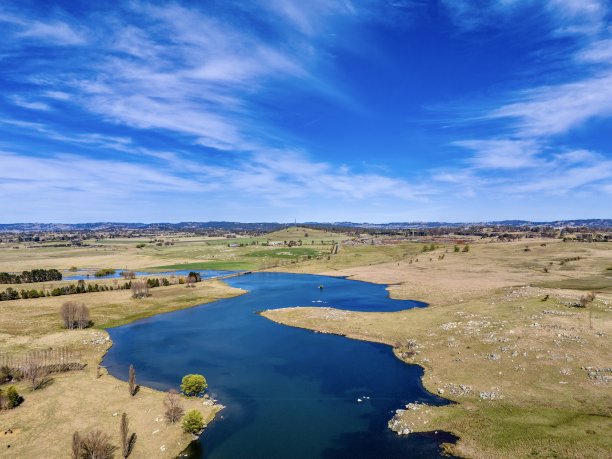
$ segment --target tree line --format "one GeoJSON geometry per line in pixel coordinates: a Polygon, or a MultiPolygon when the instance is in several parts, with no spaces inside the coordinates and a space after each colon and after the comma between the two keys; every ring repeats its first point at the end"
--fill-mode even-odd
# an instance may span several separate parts
{"type": "Polygon", "coordinates": [[[0,272],[0,284],[14,284],[31,283],[63,280],[61,272],[55,269],[35,269],[30,271],[23,271],[21,274],[4,272],[0,272]]]}
{"type": "MultiPolygon", "coordinates": [[[[0,301],[5,301],[55,296],[59,296],[76,294],[130,289],[134,290],[134,297],[140,297],[148,296],[148,289],[163,286],[169,286],[173,283],[165,277],[162,278],[150,278],[130,281],[113,285],[97,284],[86,284],[84,280],[79,280],[77,284],[72,284],[51,289],[24,289],[18,290],[14,288],[10,287],[3,291],[0,291],[0,301]],[[137,289],[139,293],[135,293],[137,289]]],[[[186,280],[181,276],[178,280],[178,284],[187,284],[188,287],[201,280],[201,276],[195,272],[189,274],[186,280]]]]}

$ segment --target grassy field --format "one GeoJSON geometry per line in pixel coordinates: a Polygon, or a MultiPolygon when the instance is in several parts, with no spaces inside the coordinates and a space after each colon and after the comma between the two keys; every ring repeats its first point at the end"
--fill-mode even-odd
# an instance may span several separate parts
{"type": "MultiPolygon", "coordinates": [[[[127,412],[132,430],[137,433],[138,439],[131,458],[174,458],[191,440],[191,436],[183,433],[179,425],[169,425],[163,421],[163,393],[143,387],[134,398],[128,395],[128,384],[104,373],[99,378],[97,368],[105,352],[111,344],[105,329],[146,317],[244,293],[216,280],[208,280],[196,284],[195,289],[177,285],[152,289],[150,297],[141,300],[133,299],[129,290],[124,290],[24,300],[0,302],[0,348],[2,353],[21,355],[33,350],[65,348],[77,353],[86,365],[84,370],[55,375],[49,386],[33,391],[20,382],[17,386],[26,401],[16,409],[0,412],[0,430],[13,432],[0,436],[0,456],[10,449],[10,457],[64,458],[69,455],[72,432],[76,430],[84,432],[98,428],[110,434],[115,444],[119,445],[119,427],[121,412],[127,412]],[[62,329],[59,314],[60,305],[67,300],[83,301],[89,308],[95,328],[79,331],[62,329]]],[[[183,398],[184,409],[200,409],[208,423],[220,407],[203,403],[202,399],[183,398]]]]}
{"type": "Polygon", "coordinates": [[[255,238],[231,238],[177,237],[164,237],[164,243],[159,246],[148,239],[131,238],[127,239],[89,240],[84,242],[89,246],[79,247],[50,247],[46,244],[22,244],[0,245],[0,271],[15,272],[40,268],[67,270],[73,267],[80,269],[92,269],[113,268],[119,270],[128,269],[132,270],[153,269],[161,270],[176,269],[247,270],[266,268],[292,262],[297,257],[307,258],[308,255],[328,254],[331,250],[332,242],[347,239],[346,235],[323,231],[303,228],[290,228],[255,238]],[[302,247],[264,246],[269,242],[292,241],[302,240],[302,247]],[[279,254],[286,251],[289,255],[279,254]],[[142,243],[146,247],[138,248],[142,243]]]}
{"type": "Polygon", "coordinates": [[[442,408],[420,407],[405,410],[394,418],[396,431],[415,431],[448,430],[460,436],[459,444],[449,449],[455,454],[466,457],[609,457],[612,450],[611,360],[612,302],[606,270],[612,254],[607,245],[537,241],[525,252],[525,243],[473,244],[469,253],[455,253],[446,246],[429,253],[416,253],[404,260],[353,267],[350,262],[350,253],[345,253],[346,264],[337,259],[333,270],[319,261],[302,263],[295,269],[301,272],[323,272],[388,284],[391,297],[427,301],[430,307],[393,313],[361,313],[308,307],[266,311],[265,316],[279,323],[393,345],[398,358],[425,367],[423,382],[426,388],[459,403],[442,408]],[[595,301],[584,309],[573,306],[587,288],[598,292],[595,301]],[[558,260],[580,256],[569,269],[558,260]],[[554,288],[535,287],[543,284],[558,286],[554,288]]]}
{"type": "MultiPolygon", "coordinates": [[[[390,313],[333,312],[326,308],[295,308],[264,312],[265,316],[279,323],[393,345],[399,359],[425,367],[423,383],[429,390],[459,403],[441,408],[419,407],[401,412],[394,420],[394,429],[415,431],[448,430],[462,438],[451,452],[468,457],[609,457],[612,427],[611,384],[609,336],[612,332],[611,250],[607,244],[533,240],[510,243],[486,243],[470,237],[470,252],[454,252],[454,244],[439,244],[435,250],[423,252],[424,242],[383,243],[381,238],[366,244],[348,242],[348,236],[303,228],[289,228],[257,238],[166,237],[161,247],[147,239],[115,239],[91,241],[90,247],[51,247],[20,244],[18,249],[0,247],[0,271],[18,271],[38,268],[77,269],[186,269],[268,270],[325,274],[387,284],[390,296],[429,302],[429,308],[390,313]],[[573,306],[586,291],[596,291],[596,300],[584,310],[573,306]],[[344,241],[337,255],[330,255],[333,242],[344,241]],[[281,242],[302,240],[302,246],[288,247],[281,242]]],[[[181,284],[152,289],[150,298],[135,301],[126,290],[0,302],[0,349],[12,354],[64,346],[81,353],[87,369],[56,376],[50,386],[33,393],[21,386],[27,401],[15,410],[0,413],[0,429],[12,428],[13,434],[0,437],[0,452],[10,444],[14,457],[65,457],[73,430],[99,426],[117,439],[120,412],[126,411],[140,439],[132,457],[175,457],[190,438],[160,421],[163,394],[145,388],[134,398],[128,397],[126,384],[107,375],[96,378],[96,368],[110,343],[104,329],[141,318],[243,293],[219,281],[207,280],[190,289],[181,284]],[[88,304],[95,328],[82,331],[63,331],[58,314],[61,304],[68,299],[88,304]]],[[[50,288],[77,281],[19,285],[14,288],[50,288]]],[[[85,282],[116,286],[124,280],[92,278],[85,282]]],[[[217,408],[198,405],[209,419],[217,408]]]]}

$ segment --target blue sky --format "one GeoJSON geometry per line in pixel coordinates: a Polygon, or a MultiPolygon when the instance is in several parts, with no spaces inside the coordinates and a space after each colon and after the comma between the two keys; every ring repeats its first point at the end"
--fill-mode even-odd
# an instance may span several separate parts
{"type": "Polygon", "coordinates": [[[173,221],[231,220],[236,221],[474,221],[518,219],[612,218],[612,2],[605,0],[308,0],[164,2],[92,2],[2,1],[0,18],[0,222],[173,221]]]}

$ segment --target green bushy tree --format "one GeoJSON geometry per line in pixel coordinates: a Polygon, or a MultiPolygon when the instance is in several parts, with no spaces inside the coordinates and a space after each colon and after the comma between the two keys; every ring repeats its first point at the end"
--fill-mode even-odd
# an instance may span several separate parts
{"type": "Polygon", "coordinates": [[[205,391],[207,387],[207,383],[205,378],[203,375],[195,374],[190,374],[183,377],[181,385],[181,390],[185,395],[192,396],[196,396],[201,394],[205,391]]]}
{"type": "Polygon", "coordinates": [[[204,427],[204,421],[203,416],[201,412],[197,410],[190,410],[184,415],[182,422],[182,427],[184,431],[188,433],[195,434],[199,433],[204,427]]]}

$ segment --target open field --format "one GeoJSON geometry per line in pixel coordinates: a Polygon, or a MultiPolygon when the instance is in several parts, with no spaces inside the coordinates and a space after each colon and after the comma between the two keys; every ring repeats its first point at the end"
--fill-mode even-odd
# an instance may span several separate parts
{"type": "MultiPolygon", "coordinates": [[[[174,458],[191,440],[191,436],[183,433],[179,425],[167,425],[163,419],[165,393],[142,387],[135,397],[128,395],[128,384],[104,373],[98,378],[97,367],[111,343],[104,328],[120,325],[138,319],[244,293],[217,280],[207,280],[196,284],[195,289],[177,285],[152,289],[150,297],[139,300],[130,298],[130,290],[91,293],[76,295],[0,302],[0,346],[2,353],[21,355],[33,350],[65,348],[81,355],[80,361],[87,364],[84,370],[55,375],[48,386],[32,392],[23,382],[16,385],[26,401],[16,409],[0,412],[0,430],[5,431],[10,429],[13,433],[0,436],[0,456],[10,448],[11,457],[30,457],[63,458],[69,454],[72,433],[77,429],[83,433],[98,428],[110,434],[115,444],[119,445],[119,427],[121,412],[127,412],[132,430],[139,436],[131,458],[174,458]],[[84,302],[89,308],[95,329],[77,330],[65,330],[60,327],[59,309],[62,303],[69,300],[84,302]]],[[[183,398],[184,409],[200,409],[208,423],[220,407],[198,399],[183,398]]]]}
{"type": "Polygon", "coordinates": [[[101,269],[107,268],[139,270],[156,268],[161,270],[168,269],[208,269],[247,270],[273,266],[279,263],[289,263],[297,258],[320,254],[329,254],[333,241],[338,242],[348,236],[325,231],[300,228],[290,228],[254,238],[223,238],[185,237],[181,236],[164,238],[163,243],[140,238],[95,240],[87,240],[84,247],[51,247],[47,244],[24,243],[20,244],[0,244],[0,271],[15,272],[37,268],[67,270],[72,267],[101,269]],[[284,247],[281,243],[285,241],[301,241],[302,245],[295,247],[284,247]],[[280,246],[265,246],[268,242],[280,244],[280,246]],[[136,247],[145,244],[142,248],[136,247]]]}
{"type": "Polygon", "coordinates": [[[389,291],[392,297],[427,301],[430,307],[393,313],[364,313],[305,307],[266,311],[265,316],[279,323],[393,345],[399,358],[425,367],[425,388],[459,403],[441,408],[413,407],[397,414],[392,423],[395,430],[408,431],[448,430],[462,438],[452,452],[465,457],[609,457],[612,447],[612,382],[610,336],[612,332],[612,292],[608,267],[612,253],[607,245],[565,243],[554,241],[539,242],[526,243],[472,244],[469,253],[458,253],[442,248],[400,261],[357,267],[343,266],[338,258],[333,270],[317,261],[301,263],[295,270],[350,276],[357,279],[390,284],[389,291]],[[585,289],[597,291],[596,300],[584,309],[573,307],[585,289]],[[565,283],[575,288],[578,284],[582,290],[537,287],[529,285],[561,285],[565,283]],[[560,263],[565,259],[579,257],[577,261],[560,263]]]}
{"type": "MultiPolygon", "coordinates": [[[[191,435],[183,433],[178,424],[170,425],[164,421],[163,393],[144,387],[133,397],[129,395],[128,384],[109,375],[96,376],[96,368],[101,357],[110,345],[105,332],[92,330],[84,330],[44,335],[29,343],[33,348],[44,347],[67,346],[81,351],[84,361],[88,363],[86,369],[54,376],[50,385],[36,391],[30,391],[25,384],[18,384],[17,388],[25,398],[24,403],[15,409],[0,413],[0,457],[63,458],[69,457],[73,431],[84,433],[98,429],[110,435],[114,445],[120,446],[120,420],[123,412],[127,413],[131,432],[137,433],[137,440],[131,458],[173,458],[191,442],[191,435]],[[3,434],[10,429],[11,433],[3,434]]],[[[202,399],[181,397],[183,406],[186,410],[197,409],[202,412],[207,422],[211,422],[220,406],[204,404],[202,399]]]]}
{"type": "MultiPolygon", "coordinates": [[[[265,316],[280,323],[394,345],[398,358],[425,367],[424,385],[430,390],[459,403],[436,409],[418,407],[401,412],[393,420],[394,430],[428,431],[437,429],[450,431],[462,438],[452,452],[467,457],[607,457],[612,447],[609,438],[612,431],[610,335],[612,331],[612,252],[607,243],[564,242],[553,239],[498,243],[480,242],[476,237],[460,237],[470,245],[469,252],[455,252],[454,242],[436,242],[435,250],[422,251],[431,242],[389,241],[375,236],[372,243],[350,243],[348,236],[301,228],[290,228],[256,238],[171,237],[161,245],[142,239],[114,239],[90,241],[91,247],[66,247],[0,248],[0,271],[17,271],[38,268],[83,268],[270,270],[325,274],[387,284],[391,297],[426,301],[430,307],[393,313],[359,313],[316,308],[297,308],[264,312],[265,316]],[[596,292],[596,300],[584,309],[572,306],[588,291],[596,292]],[[333,242],[343,241],[338,254],[330,255],[333,242]],[[282,243],[301,240],[302,245],[290,246],[282,243]]],[[[15,457],[37,456],[44,443],[53,442],[46,457],[65,457],[72,432],[98,426],[117,439],[120,412],[126,411],[139,438],[133,457],[174,457],[190,439],[177,427],[158,421],[164,394],[144,388],[135,398],[128,397],[126,384],[106,374],[96,378],[96,367],[110,344],[104,329],[142,318],[243,293],[217,280],[205,280],[192,289],[181,285],[153,288],[149,298],[133,300],[129,289],[0,302],[0,346],[3,352],[20,355],[34,349],[67,347],[81,354],[86,369],[55,376],[51,385],[34,393],[20,385],[27,402],[15,410],[0,413],[0,428],[11,428],[14,433],[1,439],[0,452],[9,444],[15,457]],[[95,328],[82,331],[63,331],[57,312],[64,301],[84,302],[89,308],[95,328]]],[[[77,282],[56,281],[34,284],[13,284],[13,288],[48,288],[77,282]]],[[[84,282],[112,286],[125,281],[93,278],[84,282]]],[[[197,404],[210,420],[216,408],[188,401],[197,404]]]]}

